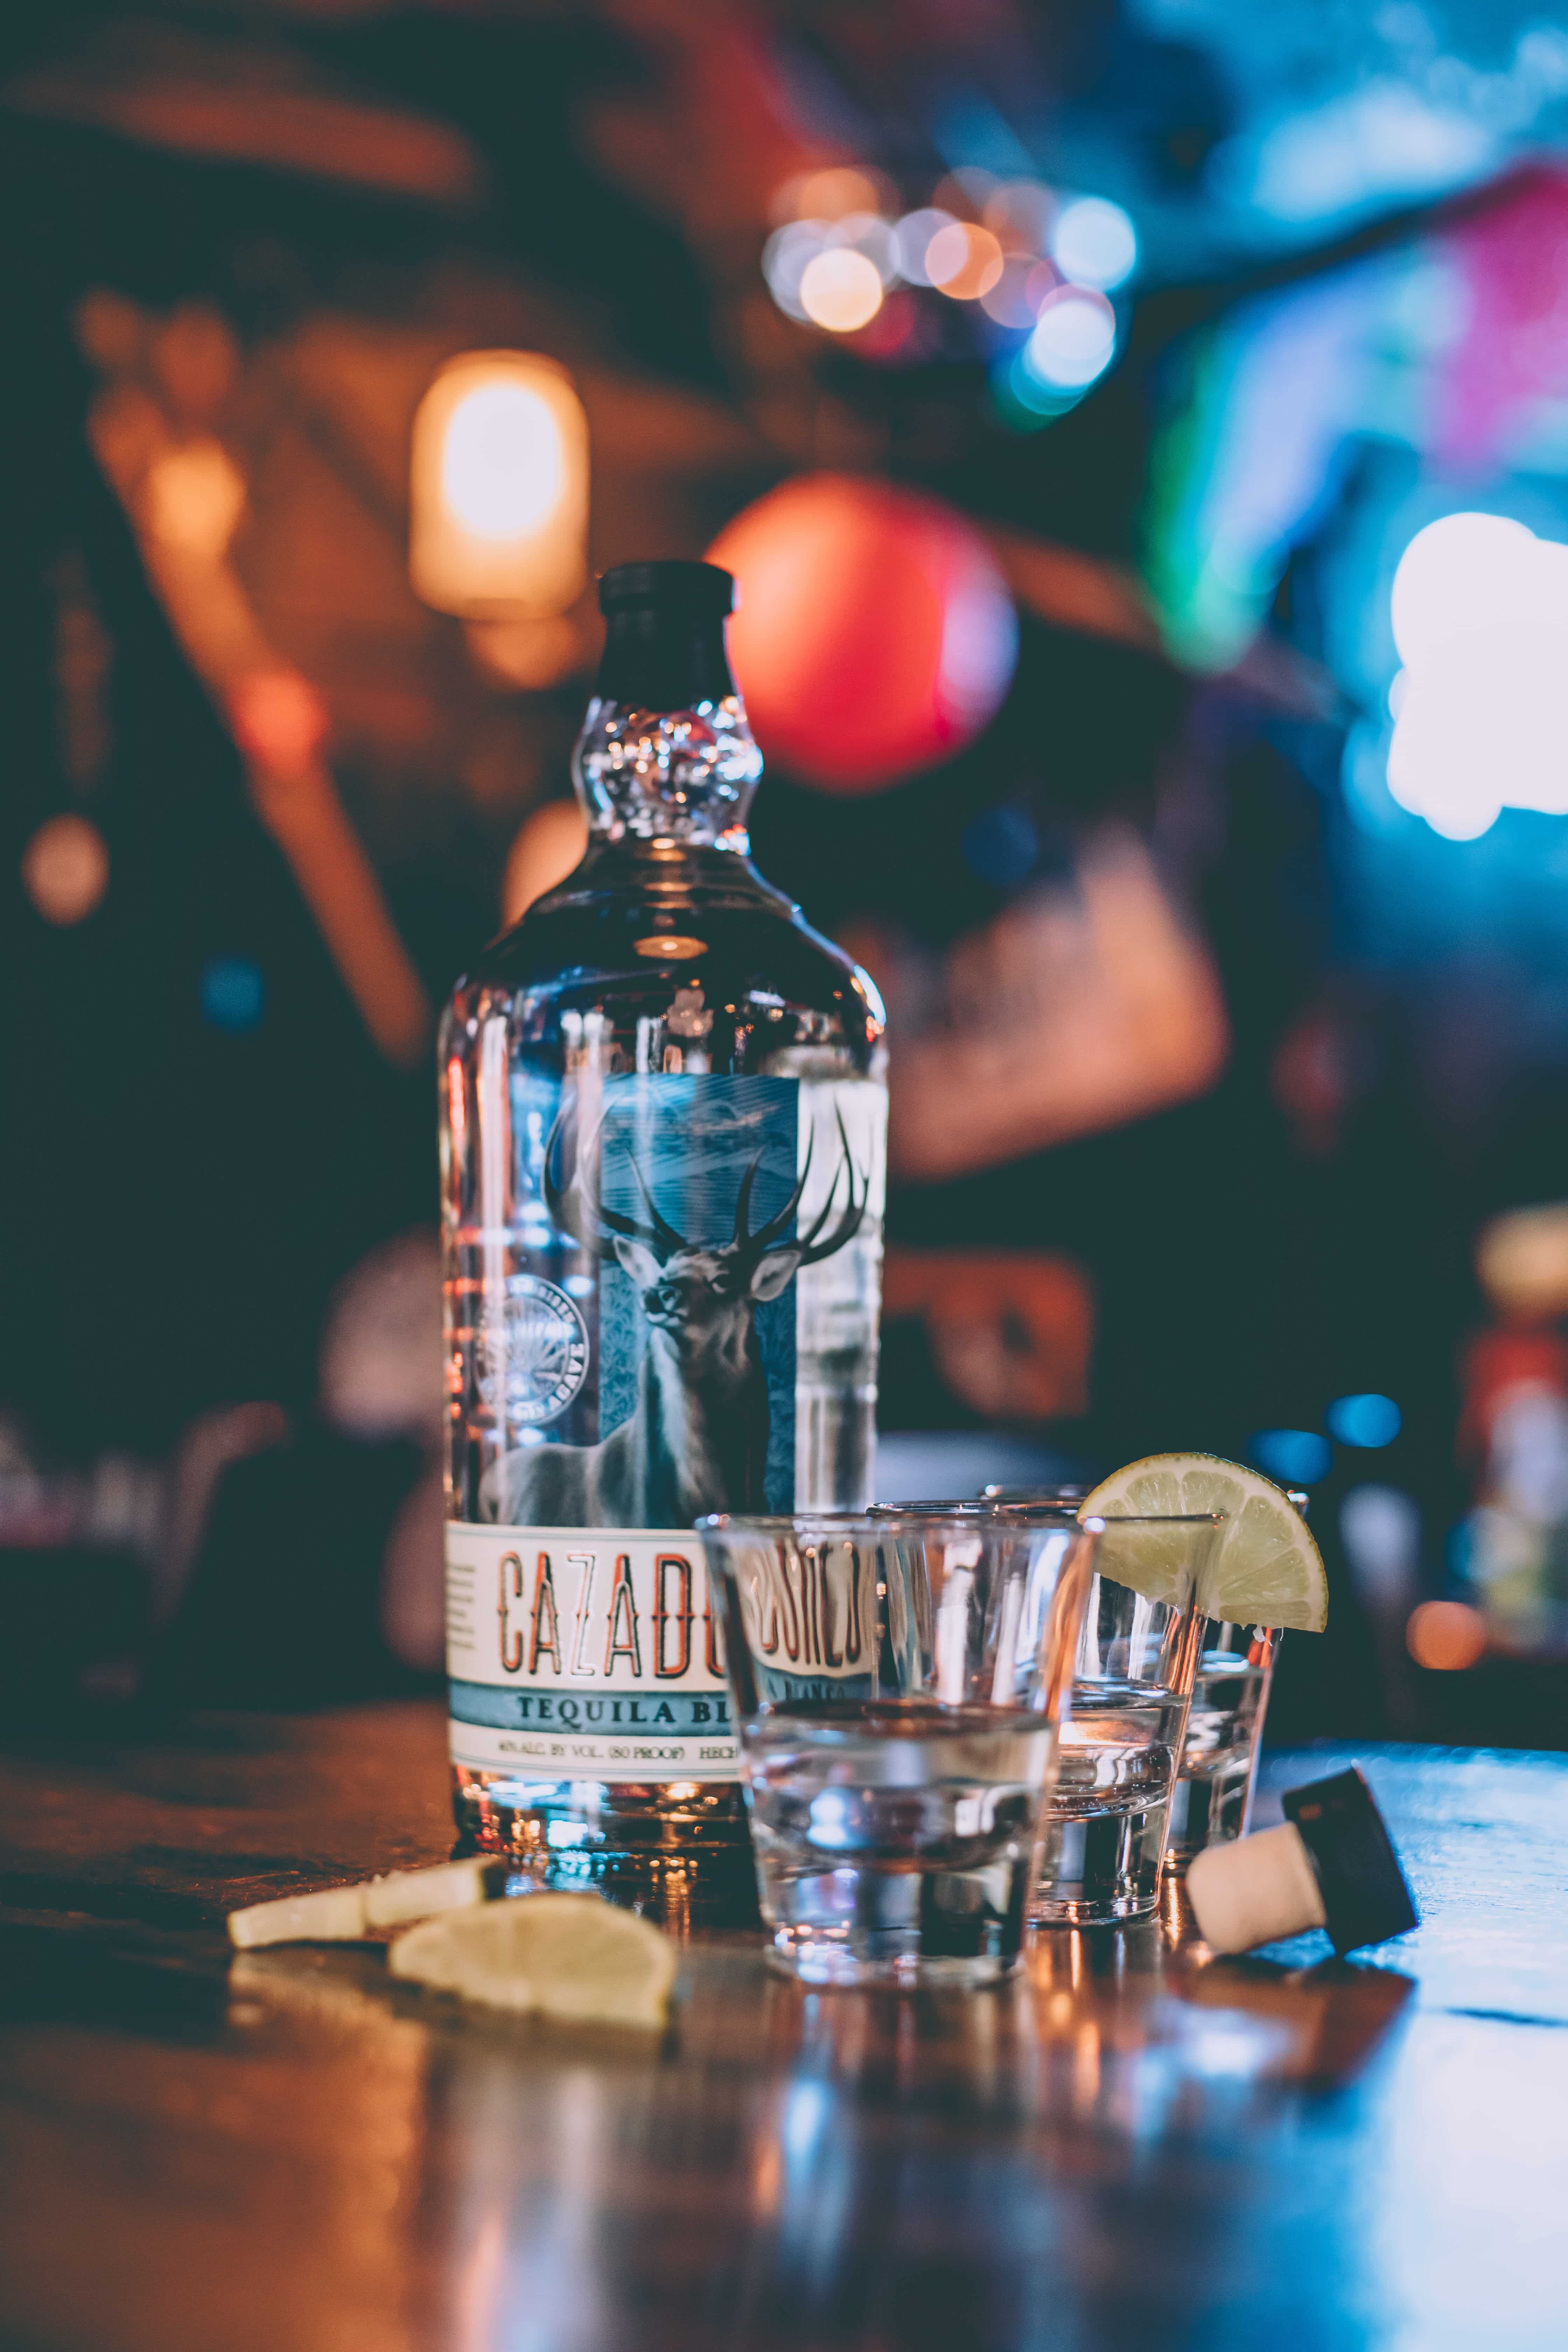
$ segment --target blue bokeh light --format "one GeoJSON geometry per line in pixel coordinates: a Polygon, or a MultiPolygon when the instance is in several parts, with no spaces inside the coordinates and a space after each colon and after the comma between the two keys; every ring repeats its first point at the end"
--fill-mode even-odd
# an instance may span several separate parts
{"type": "Polygon", "coordinates": [[[1282,1485],[1308,1486],[1326,1476],[1333,1457],[1328,1439],[1317,1433],[1289,1429],[1260,1431],[1250,1440],[1247,1450],[1250,1461],[1268,1476],[1282,1485]]]}
{"type": "Polygon", "coordinates": [[[1051,256],[1066,278],[1105,292],[1121,286],[1132,275],[1138,257],[1137,232],[1129,215],[1118,205],[1107,199],[1090,196],[1069,201],[1058,213],[1052,231],[1051,256]]]}
{"type": "Polygon", "coordinates": [[[262,1020],[265,999],[265,982],[261,968],[248,958],[223,956],[209,960],[201,971],[198,994],[203,1018],[213,1027],[237,1034],[255,1030],[262,1020]]]}
{"type": "Polygon", "coordinates": [[[1368,1450],[1383,1448],[1397,1438],[1403,1424],[1402,1412],[1394,1400],[1373,1391],[1343,1395],[1330,1405],[1324,1417],[1333,1437],[1349,1446],[1368,1450]]]}
{"type": "Polygon", "coordinates": [[[1028,877],[1039,859],[1039,842],[1036,828],[1026,810],[1003,803],[977,815],[965,828],[961,840],[962,854],[973,874],[998,889],[1010,888],[1028,877]]]}

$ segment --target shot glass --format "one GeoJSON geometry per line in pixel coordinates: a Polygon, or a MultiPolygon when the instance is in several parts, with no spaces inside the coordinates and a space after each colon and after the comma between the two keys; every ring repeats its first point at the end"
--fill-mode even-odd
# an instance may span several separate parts
{"type": "Polygon", "coordinates": [[[1057,1772],[1058,1731],[1092,1572],[1100,1527],[1058,1511],[1013,1520],[973,1507],[953,1512],[708,1518],[698,1524],[723,1602],[727,1653],[762,1906],[778,1968],[816,1984],[976,1985],[1002,1978],[1016,1964],[1022,1943],[1042,1805],[1057,1772]]]}
{"type": "Polygon", "coordinates": [[[1245,1834],[1249,1818],[1263,1725],[1280,1636],[1279,1629],[1205,1619],[1180,1772],[1173,1793],[1164,1869],[1179,1876],[1205,1844],[1232,1841],[1245,1834]]]}
{"type": "MultiPolygon", "coordinates": [[[[1282,1632],[1268,1626],[1211,1620],[1205,1622],[1180,1776],[1173,1798],[1164,1867],[1168,1875],[1183,1875],[1193,1857],[1208,1844],[1233,1841],[1247,1833],[1266,1715],[1282,1632]]],[[[1305,1519],[1310,1500],[1305,1490],[1288,1489],[1289,1499],[1305,1519]]]]}
{"type": "MultiPolygon", "coordinates": [[[[1204,1624],[1180,1770],[1172,1793],[1163,1869],[1168,1875],[1183,1875],[1194,1856],[1209,1843],[1229,1842],[1246,1834],[1249,1822],[1266,1714],[1282,1632],[1264,1625],[1206,1619],[1204,1624]]],[[[1059,1508],[1080,1502],[1086,1489],[1062,1486],[1028,1490],[988,1486],[983,1498],[992,1504],[1024,1501],[1059,1508]]],[[[1305,1490],[1287,1489],[1289,1499],[1305,1518],[1310,1499],[1305,1490]]]]}
{"type": "MultiPolygon", "coordinates": [[[[1058,1773],[1044,1810],[1030,1919],[1041,1925],[1101,1926],[1147,1916],[1157,1905],[1173,1790],[1184,1750],[1203,1627],[1194,1601],[1195,1587],[1224,1521],[1216,1514],[1177,1517],[1107,1517],[1101,1523],[1100,1546],[1072,1673],[1068,1717],[1062,1728],[1058,1773]],[[1140,1581],[1147,1581],[1150,1561],[1156,1562],[1173,1597],[1154,1600],[1115,1579],[1119,1557],[1131,1564],[1131,1547],[1136,1549],[1140,1581]]],[[[1001,1516],[1012,1516],[1021,1507],[998,1505],[1001,1516]]]]}

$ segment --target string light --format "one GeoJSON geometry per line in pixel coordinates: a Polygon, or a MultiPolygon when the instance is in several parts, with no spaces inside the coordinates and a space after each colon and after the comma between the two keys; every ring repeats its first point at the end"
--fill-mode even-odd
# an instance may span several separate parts
{"type": "Polygon", "coordinates": [[[774,231],[764,247],[762,264],[764,278],[776,304],[789,315],[804,322],[808,317],[800,301],[800,286],[805,268],[824,249],[829,227],[828,222],[815,217],[792,220],[774,231]]]}
{"type": "Polygon", "coordinates": [[[1078,284],[1103,291],[1112,290],[1129,279],[1136,266],[1138,251],[1136,230],[1130,216],[1120,205],[1101,197],[1083,196],[1066,204],[1055,220],[1050,237],[1050,256],[1065,277],[1078,284]]]}
{"type": "Polygon", "coordinates": [[[820,252],[807,264],[800,280],[799,301],[807,319],[814,324],[834,333],[849,333],[868,324],[882,305],[883,282],[873,260],[851,247],[837,247],[820,252]]]}
{"type": "Polygon", "coordinates": [[[937,231],[927,247],[924,260],[929,281],[954,300],[977,300],[997,284],[1003,274],[1004,257],[1000,242],[991,231],[970,223],[955,222],[937,231]]]}
{"type": "Polygon", "coordinates": [[[858,213],[878,213],[889,197],[889,184],[882,173],[862,164],[827,167],[795,176],[777,192],[771,209],[773,219],[780,223],[814,216],[830,222],[858,213]]]}
{"type": "Polygon", "coordinates": [[[926,287],[931,284],[925,259],[933,239],[942,231],[956,225],[953,215],[938,207],[922,207],[908,213],[898,221],[893,231],[899,273],[911,285],[926,287]]]}
{"type": "Polygon", "coordinates": [[[1088,387],[1109,365],[1115,350],[1116,323],[1114,311],[1102,295],[1069,285],[1047,295],[1025,352],[1026,371],[1047,389],[1076,392],[1088,387]]]}
{"type": "MultiPolygon", "coordinates": [[[[1115,356],[1117,328],[1104,291],[1124,282],[1137,264],[1137,232],[1127,212],[1106,198],[1081,195],[1062,204],[1046,184],[1030,178],[1002,182],[982,169],[958,169],[942,179],[931,201],[893,219],[884,176],[858,164],[802,174],[781,190],[772,211],[776,225],[763,251],[763,271],[774,300],[788,316],[839,334],[868,327],[879,310],[865,263],[875,268],[883,296],[907,288],[936,289],[953,302],[977,302],[1004,334],[1031,335],[1024,352],[999,345],[992,379],[1005,410],[1018,423],[1040,422],[1070,407],[1115,356]]],[[[868,338],[859,350],[868,357],[920,342],[916,322],[924,314],[940,340],[935,316],[904,301],[898,338],[868,338]]]]}
{"type": "Polygon", "coordinates": [[[849,246],[874,263],[884,288],[897,283],[899,276],[897,243],[892,226],[877,215],[862,213],[847,216],[833,226],[826,239],[828,246],[849,246]]]}

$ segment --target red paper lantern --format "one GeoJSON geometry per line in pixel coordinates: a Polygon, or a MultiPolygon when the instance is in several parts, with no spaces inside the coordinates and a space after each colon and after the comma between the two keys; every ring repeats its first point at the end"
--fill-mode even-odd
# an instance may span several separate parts
{"type": "Polygon", "coordinates": [[[729,634],[734,672],[764,754],[807,781],[845,794],[873,791],[950,756],[988,722],[1006,692],[1016,657],[1016,622],[1005,581],[983,537],[961,513],[934,499],[853,477],[822,474],[794,478],[754,503],[727,526],[710,550],[710,560],[735,573],[741,602],[729,634]]]}

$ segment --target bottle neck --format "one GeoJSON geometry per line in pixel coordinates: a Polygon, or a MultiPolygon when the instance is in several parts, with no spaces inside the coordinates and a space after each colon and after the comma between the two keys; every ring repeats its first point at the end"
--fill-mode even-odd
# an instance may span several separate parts
{"type": "Polygon", "coordinates": [[[721,616],[647,604],[612,612],[599,677],[573,757],[573,775],[594,838],[613,841],[627,838],[714,846],[746,854],[746,815],[763,761],[730,671],[721,616]]]}

